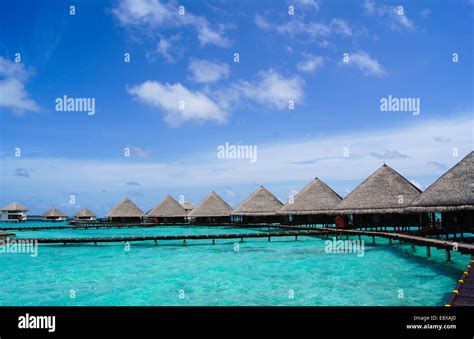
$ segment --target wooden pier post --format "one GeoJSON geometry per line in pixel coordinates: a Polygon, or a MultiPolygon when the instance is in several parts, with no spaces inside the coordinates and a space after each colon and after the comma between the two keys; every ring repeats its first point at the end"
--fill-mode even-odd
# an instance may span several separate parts
{"type": "Polygon", "coordinates": [[[212,245],[215,245],[215,239],[212,239],[212,245]]]}
{"type": "Polygon", "coordinates": [[[298,235],[295,235],[295,241],[299,240],[298,239],[298,235]]]}
{"type": "Polygon", "coordinates": [[[446,249],[446,259],[449,263],[451,261],[451,257],[450,250],[448,249],[446,249]]]}
{"type": "Polygon", "coordinates": [[[186,243],[186,239],[183,240],[183,244],[185,247],[186,243]]]}
{"type": "Polygon", "coordinates": [[[426,253],[429,258],[431,255],[430,246],[426,246],[426,253]]]}
{"type": "Polygon", "coordinates": [[[154,240],[154,245],[157,246],[158,242],[157,240],[154,240]]]}
{"type": "Polygon", "coordinates": [[[389,244],[392,245],[392,238],[389,238],[389,244]]]}
{"type": "Polygon", "coordinates": [[[376,243],[375,238],[375,236],[372,236],[372,239],[374,241],[372,241],[374,245],[376,243]]]}

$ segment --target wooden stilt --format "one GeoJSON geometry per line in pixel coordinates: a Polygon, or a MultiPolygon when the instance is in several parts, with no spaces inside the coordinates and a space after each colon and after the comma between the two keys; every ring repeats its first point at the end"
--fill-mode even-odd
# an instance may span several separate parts
{"type": "Polygon", "coordinates": [[[426,246],[426,253],[429,258],[431,255],[430,246],[426,246]]]}
{"type": "Polygon", "coordinates": [[[446,259],[449,263],[451,261],[451,257],[450,250],[448,249],[446,249],[446,259]]]}

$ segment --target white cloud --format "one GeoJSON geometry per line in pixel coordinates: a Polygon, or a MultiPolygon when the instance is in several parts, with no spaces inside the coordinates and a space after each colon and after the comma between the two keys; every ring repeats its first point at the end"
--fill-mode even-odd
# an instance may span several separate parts
{"type": "Polygon", "coordinates": [[[302,72],[313,72],[321,68],[324,64],[324,58],[320,56],[315,56],[310,54],[306,54],[305,56],[305,60],[298,63],[297,65],[297,69],[302,72]]]}
{"type": "Polygon", "coordinates": [[[348,23],[345,21],[341,19],[332,19],[330,25],[331,29],[335,32],[343,35],[352,36],[352,30],[348,23]]]}
{"type": "MultiPolygon", "coordinates": [[[[258,72],[256,78],[250,81],[242,80],[231,83],[226,87],[212,91],[207,88],[207,92],[193,91],[188,89],[180,83],[170,84],[150,80],[138,85],[127,87],[128,93],[144,103],[161,109],[165,114],[165,121],[172,125],[178,125],[186,121],[199,120],[213,120],[219,122],[226,121],[231,110],[244,104],[254,103],[276,109],[288,109],[290,99],[296,104],[304,97],[304,81],[300,76],[287,77],[272,69],[258,72]],[[180,102],[184,103],[184,107],[180,108],[180,102]]],[[[216,75],[208,74],[202,74],[198,71],[193,73],[203,83],[215,79],[216,75]]]]}
{"type": "Polygon", "coordinates": [[[414,30],[414,25],[412,21],[406,15],[404,6],[393,6],[383,5],[377,6],[374,0],[365,0],[362,5],[366,14],[371,15],[376,15],[380,17],[385,18],[389,28],[392,30],[397,31],[403,29],[410,30],[414,30]]]}
{"type": "Polygon", "coordinates": [[[320,8],[319,1],[313,0],[295,0],[291,3],[293,3],[302,7],[312,8],[317,11],[319,11],[320,8]]]}
{"type": "Polygon", "coordinates": [[[360,51],[355,53],[349,54],[349,61],[339,63],[342,65],[354,66],[358,68],[365,75],[370,75],[381,76],[385,74],[385,70],[376,58],[371,58],[366,52],[360,51]]]}
{"type": "Polygon", "coordinates": [[[288,106],[288,101],[292,100],[296,102],[303,98],[304,94],[303,86],[305,81],[298,76],[286,77],[271,68],[270,70],[264,71],[260,71],[258,74],[258,79],[250,82],[242,80],[236,83],[232,87],[232,89],[238,97],[250,99],[262,104],[279,109],[286,109],[288,106]]]}
{"type": "Polygon", "coordinates": [[[306,22],[299,18],[295,18],[283,24],[276,24],[269,21],[262,16],[257,14],[255,17],[255,25],[259,28],[266,31],[272,31],[282,35],[291,35],[289,36],[303,35],[315,40],[320,40],[322,43],[327,45],[327,41],[323,40],[333,35],[352,36],[352,30],[347,22],[341,19],[336,18],[331,20],[328,24],[321,22],[311,21],[313,22],[306,22]]]}
{"type": "Polygon", "coordinates": [[[160,27],[179,27],[188,26],[193,27],[196,31],[201,45],[215,45],[221,47],[229,47],[230,41],[225,35],[225,31],[227,26],[219,25],[217,29],[212,28],[208,20],[201,16],[195,15],[186,11],[185,15],[179,15],[178,8],[174,3],[168,3],[157,0],[120,0],[117,6],[112,9],[112,12],[122,26],[135,28],[145,30],[148,34],[153,32],[160,27]]]}
{"type": "Polygon", "coordinates": [[[162,4],[159,0],[123,0],[118,3],[117,7],[113,8],[112,12],[117,18],[121,24],[125,26],[130,25],[138,25],[142,24],[154,27],[170,22],[174,16],[174,10],[171,6],[162,4]]]}
{"type": "Polygon", "coordinates": [[[172,125],[177,125],[183,122],[195,120],[205,121],[206,120],[213,120],[219,122],[224,122],[228,114],[216,103],[206,95],[198,91],[191,91],[179,83],[174,84],[162,83],[155,81],[147,81],[141,84],[127,88],[128,93],[135,97],[140,101],[152,106],[157,107],[164,111],[165,115],[165,120],[172,125]]]}
{"type": "Polygon", "coordinates": [[[213,61],[196,59],[192,59],[188,66],[189,70],[191,71],[193,80],[199,83],[212,83],[216,82],[222,78],[227,78],[230,72],[228,65],[224,63],[213,61]]]}
{"type": "Polygon", "coordinates": [[[148,149],[143,148],[138,146],[130,146],[128,147],[130,150],[130,155],[134,157],[141,158],[150,158],[152,155],[152,151],[148,149]]]}
{"type": "Polygon", "coordinates": [[[155,55],[159,55],[163,58],[170,63],[176,63],[176,57],[172,55],[178,53],[176,50],[179,48],[175,47],[179,44],[177,42],[180,36],[176,35],[169,38],[160,38],[155,50],[151,53],[146,54],[148,58],[154,59],[155,55]]]}
{"type": "Polygon", "coordinates": [[[0,107],[4,107],[12,110],[16,113],[20,114],[26,111],[39,111],[40,109],[37,103],[32,99],[25,87],[26,82],[28,81],[32,74],[31,70],[22,64],[10,61],[0,56],[0,107]]]}
{"type": "MultiPolygon", "coordinates": [[[[105,188],[112,194],[124,186],[124,182],[135,181],[152,192],[166,188],[170,189],[183,188],[189,190],[198,186],[208,191],[216,187],[232,185],[236,194],[243,194],[238,190],[239,184],[284,183],[295,181],[308,181],[316,176],[322,178],[332,186],[338,186],[342,192],[348,181],[360,182],[382,165],[383,160],[371,156],[370,153],[382,153],[386,150],[393,150],[408,156],[385,159],[385,162],[410,180],[415,180],[424,186],[428,186],[448,168],[452,166],[471,150],[472,140],[472,113],[463,117],[442,119],[433,121],[424,120],[411,125],[395,126],[386,129],[364,130],[346,134],[336,133],[311,139],[287,140],[277,143],[258,144],[259,157],[257,162],[239,161],[220,159],[216,157],[215,147],[211,147],[207,152],[189,155],[183,154],[181,158],[165,161],[150,160],[146,161],[93,160],[56,158],[4,157],[2,161],[4,173],[12,173],[4,177],[5,197],[12,192],[9,200],[20,200],[22,192],[53,192],[76,191],[78,186],[83,191],[98,192],[105,188]],[[30,177],[28,181],[14,175],[17,168],[27,168],[35,171],[35,175],[30,177]],[[439,135],[444,135],[453,141],[449,144],[441,145],[433,139],[439,135]],[[455,158],[452,154],[452,147],[459,147],[459,156],[455,158]],[[343,157],[343,151],[346,146],[349,150],[349,157],[343,157]],[[435,162],[443,165],[443,167],[426,165],[435,162]]],[[[156,198],[153,194],[150,199],[156,198]]]]}

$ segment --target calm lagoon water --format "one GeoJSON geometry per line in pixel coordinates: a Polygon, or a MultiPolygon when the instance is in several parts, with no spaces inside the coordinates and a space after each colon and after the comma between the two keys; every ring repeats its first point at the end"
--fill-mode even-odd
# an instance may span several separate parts
{"type": "MultiPolygon", "coordinates": [[[[432,250],[432,258],[425,257],[425,248],[418,247],[413,250],[410,245],[388,245],[388,241],[377,239],[377,245],[371,245],[371,238],[365,239],[365,256],[359,257],[355,254],[325,254],[326,239],[315,237],[300,237],[297,242],[290,238],[250,239],[238,243],[233,240],[217,240],[216,245],[210,244],[210,240],[191,241],[184,247],[181,242],[162,242],[154,247],[152,242],[131,243],[129,249],[123,244],[40,245],[37,258],[26,254],[0,254],[1,279],[0,290],[0,305],[205,305],[253,305],[257,306],[286,305],[324,305],[333,306],[372,305],[387,306],[444,305],[469,260],[468,256],[453,253],[453,263],[444,262],[444,251],[432,250]]],[[[17,231],[17,237],[71,237],[185,234],[246,233],[260,231],[239,228],[197,227],[168,227],[94,230],[17,231]]]]}

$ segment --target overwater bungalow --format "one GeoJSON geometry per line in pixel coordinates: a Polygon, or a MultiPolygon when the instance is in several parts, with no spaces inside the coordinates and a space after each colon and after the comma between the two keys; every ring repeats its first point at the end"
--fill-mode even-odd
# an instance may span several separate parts
{"type": "Polygon", "coordinates": [[[63,212],[58,209],[54,208],[51,209],[47,211],[42,214],[43,220],[48,221],[64,221],[66,220],[68,216],[63,212]]]}
{"type": "Polygon", "coordinates": [[[474,153],[472,150],[470,153],[445,173],[431,185],[411,203],[410,210],[419,212],[422,220],[422,225],[426,227],[431,227],[440,226],[445,228],[454,227],[465,229],[472,229],[474,225],[474,181],[473,177],[474,173],[474,153]]]}
{"type": "Polygon", "coordinates": [[[93,212],[90,210],[86,208],[81,209],[81,210],[74,214],[74,218],[75,220],[94,221],[97,219],[97,215],[93,212]]]}
{"type": "Polygon", "coordinates": [[[331,212],[334,207],[341,202],[342,198],[325,183],[321,179],[315,178],[283,206],[278,213],[285,216],[286,220],[284,221],[293,224],[320,224],[327,225],[335,223],[335,217],[331,212]]]}
{"type": "Polygon", "coordinates": [[[124,223],[128,223],[141,222],[144,217],[145,217],[145,213],[139,208],[128,198],[125,198],[115,206],[106,216],[109,221],[113,222],[124,223]]]}
{"type": "Polygon", "coordinates": [[[184,223],[188,214],[184,207],[180,204],[172,196],[168,195],[158,204],[147,213],[147,219],[151,220],[155,223],[169,223],[173,224],[178,223],[184,223]]]}
{"type": "Polygon", "coordinates": [[[283,218],[283,216],[276,214],[284,205],[269,191],[265,187],[261,186],[242,202],[238,208],[233,211],[232,215],[232,219],[234,222],[245,223],[269,223],[280,222],[283,218]]]}
{"type": "Polygon", "coordinates": [[[188,216],[193,224],[213,224],[230,223],[230,216],[233,210],[218,194],[213,191],[196,206],[188,215],[188,216]]]}
{"type": "Polygon", "coordinates": [[[421,191],[400,174],[386,164],[384,164],[351,192],[334,208],[333,213],[339,216],[336,221],[337,227],[364,227],[369,226],[373,227],[384,226],[412,226],[419,225],[419,217],[417,213],[410,212],[407,208],[413,200],[419,196],[421,191]],[[346,216],[341,219],[340,216],[346,216]]]}
{"type": "Polygon", "coordinates": [[[182,206],[186,211],[188,213],[194,209],[194,205],[189,202],[185,202],[181,204],[182,206]]]}
{"type": "Polygon", "coordinates": [[[27,217],[27,212],[29,211],[27,208],[20,204],[15,202],[13,202],[1,208],[1,218],[0,220],[5,221],[26,221],[27,217]]]}

